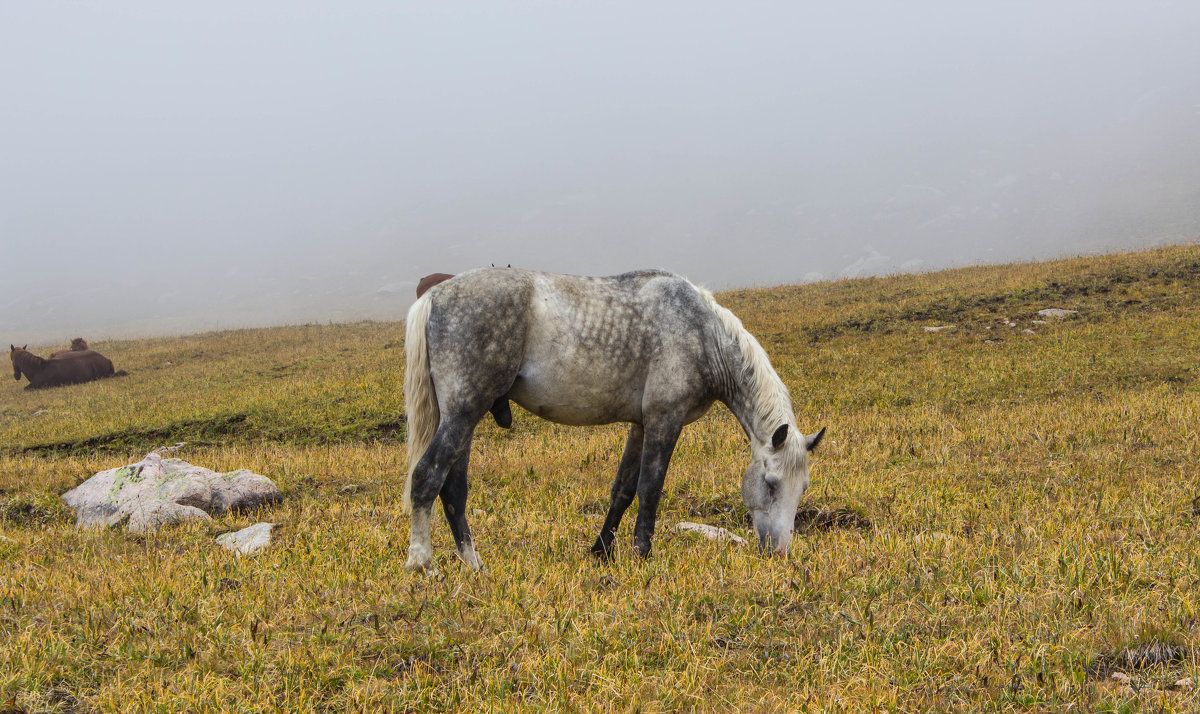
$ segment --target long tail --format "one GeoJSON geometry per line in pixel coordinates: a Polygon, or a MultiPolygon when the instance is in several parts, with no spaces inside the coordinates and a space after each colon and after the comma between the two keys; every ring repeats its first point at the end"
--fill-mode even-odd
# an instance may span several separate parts
{"type": "Polygon", "coordinates": [[[404,386],[407,421],[407,438],[409,466],[404,488],[403,505],[405,512],[411,512],[411,494],[413,471],[434,437],[440,418],[439,410],[430,370],[426,337],[426,326],[431,310],[431,296],[427,294],[416,301],[409,310],[406,321],[406,370],[404,386]]]}

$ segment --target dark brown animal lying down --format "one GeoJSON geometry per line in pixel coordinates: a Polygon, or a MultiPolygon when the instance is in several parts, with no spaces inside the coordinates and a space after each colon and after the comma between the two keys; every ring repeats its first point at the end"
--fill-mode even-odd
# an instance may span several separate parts
{"type": "Polygon", "coordinates": [[[85,351],[90,349],[86,340],[80,336],[72,339],[69,349],[56,351],[50,354],[49,359],[54,359],[59,356],[70,353],[72,351],[85,351]]]}
{"type": "MultiPolygon", "coordinates": [[[[507,429],[511,428],[512,422],[511,408],[506,397],[499,397],[489,410],[498,426],[507,429]]],[[[454,277],[452,274],[440,273],[434,273],[421,278],[416,289],[416,294],[418,298],[425,294],[431,288],[454,277]]]]}
{"type": "Polygon", "coordinates": [[[19,380],[23,374],[30,382],[25,389],[37,389],[85,382],[117,375],[124,375],[125,371],[115,372],[111,361],[98,352],[88,349],[62,352],[52,359],[43,358],[31,353],[24,348],[20,348],[10,345],[10,357],[14,371],[14,379],[19,380]]]}

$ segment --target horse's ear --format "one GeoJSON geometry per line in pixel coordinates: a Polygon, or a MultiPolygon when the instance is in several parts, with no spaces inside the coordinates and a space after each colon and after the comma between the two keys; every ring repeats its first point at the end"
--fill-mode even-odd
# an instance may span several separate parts
{"type": "Polygon", "coordinates": [[[816,433],[805,437],[806,450],[810,452],[816,448],[822,440],[827,428],[823,427],[816,433]]]}
{"type": "Polygon", "coordinates": [[[772,448],[777,449],[781,447],[787,437],[788,425],[785,423],[776,429],[772,437],[772,448]]]}

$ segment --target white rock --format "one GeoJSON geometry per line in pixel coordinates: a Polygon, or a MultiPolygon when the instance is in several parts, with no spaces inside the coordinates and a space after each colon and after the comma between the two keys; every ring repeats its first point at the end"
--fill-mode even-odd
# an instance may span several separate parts
{"type": "Polygon", "coordinates": [[[951,541],[955,537],[946,533],[934,531],[917,533],[913,538],[913,543],[921,543],[927,541],[951,541]]]}
{"type": "Polygon", "coordinates": [[[152,452],[140,462],[98,473],[62,496],[62,501],[76,512],[76,527],[125,525],[128,532],[151,532],[159,526],[197,519],[209,519],[209,513],[219,513],[238,508],[251,508],[280,500],[280,493],[270,479],[243,469],[227,473],[219,473],[152,452]]]}
{"type": "Polygon", "coordinates": [[[241,555],[251,555],[267,547],[270,542],[271,533],[274,523],[261,522],[238,531],[224,534],[215,539],[224,547],[241,555]]]}
{"type": "Polygon", "coordinates": [[[1024,334],[1031,335],[1035,335],[1036,333],[1034,330],[1026,328],[1021,331],[1023,335],[1024,334]]]}
{"type": "Polygon", "coordinates": [[[746,540],[723,528],[709,525],[689,522],[681,522],[675,526],[674,530],[678,532],[693,532],[715,541],[730,541],[738,545],[743,546],[747,544],[746,540]]]}
{"type": "Polygon", "coordinates": [[[944,325],[940,326],[927,326],[923,327],[924,332],[935,333],[940,332],[946,330],[952,329],[956,326],[952,325],[944,325]]]}
{"type": "Polygon", "coordinates": [[[1110,679],[1116,682],[1123,684],[1127,684],[1132,680],[1129,676],[1121,672],[1114,672],[1110,677],[1110,679]]]}
{"type": "Polygon", "coordinates": [[[1078,310],[1055,308],[1048,308],[1037,311],[1038,316],[1061,319],[1071,315],[1077,314],[1078,310]]]}

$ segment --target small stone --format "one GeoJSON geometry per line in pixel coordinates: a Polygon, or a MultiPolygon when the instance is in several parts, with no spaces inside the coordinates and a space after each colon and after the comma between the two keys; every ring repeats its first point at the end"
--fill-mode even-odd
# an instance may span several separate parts
{"type": "Polygon", "coordinates": [[[1183,678],[1176,681],[1172,684],[1172,688],[1176,690],[1188,690],[1194,688],[1194,682],[1192,678],[1188,677],[1189,678],[1183,678]]]}
{"type": "Polygon", "coordinates": [[[343,495],[347,495],[355,493],[360,490],[360,486],[354,483],[350,483],[345,485],[339,489],[339,494],[343,495]]]}
{"type": "Polygon", "coordinates": [[[1129,676],[1121,672],[1114,672],[1110,677],[1111,680],[1116,682],[1120,684],[1129,684],[1131,680],[1129,676]]]}
{"type": "Polygon", "coordinates": [[[729,541],[742,546],[746,545],[747,541],[723,528],[709,525],[689,522],[681,522],[675,526],[674,530],[678,532],[693,532],[715,541],[729,541]]]}
{"type": "Polygon", "coordinates": [[[1062,319],[1068,316],[1077,314],[1078,310],[1055,308],[1049,308],[1036,311],[1039,316],[1058,319],[1062,319]]]}
{"type": "Polygon", "coordinates": [[[1037,334],[1034,330],[1026,328],[1022,330],[1022,334],[1033,335],[1037,334]]]}
{"type": "Polygon", "coordinates": [[[250,555],[263,549],[269,544],[271,531],[273,523],[258,523],[238,531],[224,534],[216,539],[222,546],[241,555],[250,555]]]}
{"type": "Polygon", "coordinates": [[[916,534],[913,539],[913,543],[920,543],[927,540],[934,541],[949,541],[953,539],[952,535],[946,533],[934,531],[929,531],[916,534]]]}
{"type": "Polygon", "coordinates": [[[1032,324],[1037,325],[1044,325],[1049,324],[1047,321],[1043,320],[1034,320],[1033,319],[1032,324]]]}
{"type": "Polygon", "coordinates": [[[951,329],[955,327],[954,325],[943,325],[941,326],[927,326],[923,327],[923,331],[930,333],[936,333],[951,329]]]}

